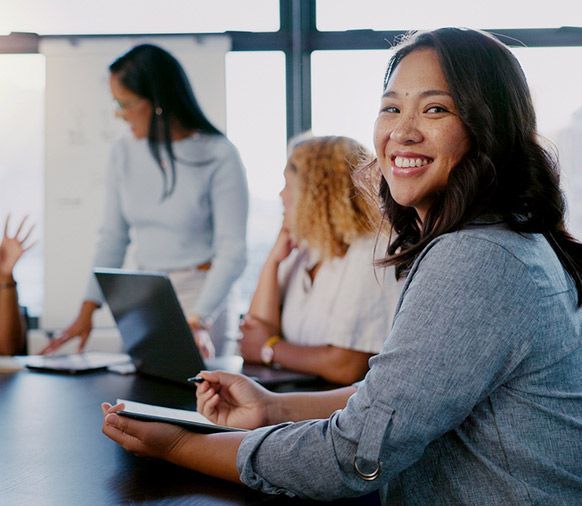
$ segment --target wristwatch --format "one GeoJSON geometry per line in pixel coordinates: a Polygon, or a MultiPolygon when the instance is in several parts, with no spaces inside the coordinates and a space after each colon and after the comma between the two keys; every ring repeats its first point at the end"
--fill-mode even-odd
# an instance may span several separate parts
{"type": "Polygon", "coordinates": [[[262,347],[260,353],[260,357],[263,364],[267,366],[271,366],[273,362],[274,354],[274,347],[277,343],[281,341],[281,336],[275,335],[267,339],[267,340],[262,347]]]}

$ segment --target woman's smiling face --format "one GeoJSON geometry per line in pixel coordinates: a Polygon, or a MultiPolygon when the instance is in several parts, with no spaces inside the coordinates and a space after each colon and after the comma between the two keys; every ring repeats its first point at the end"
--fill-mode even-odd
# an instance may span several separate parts
{"type": "Polygon", "coordinates": [[[470,144],[468,132],[459,115],[435,51],[428,48],[414,51],[403,58],[390,77],[382,98],[380,111],[375,123],[374,142],[379,166],[389,186],[391,195],[399,205],[415,208],[419,216],[423,220],[437,192],[446,185],[450,172],[468,151],[470,144]]]}

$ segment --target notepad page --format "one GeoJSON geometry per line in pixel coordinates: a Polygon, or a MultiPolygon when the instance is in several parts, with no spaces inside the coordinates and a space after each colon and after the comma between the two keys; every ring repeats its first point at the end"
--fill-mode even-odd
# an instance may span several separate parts
{"type": "Polygon", "coordinates": [[[156,416],[171,419],[193,422],[210,425],[217,425],[202,415],[194,411],[170,408],[121,399],[117,399],[117,404],[121,403],[125,404],[125,411],[131,412],[144,415],[156,416]]]}

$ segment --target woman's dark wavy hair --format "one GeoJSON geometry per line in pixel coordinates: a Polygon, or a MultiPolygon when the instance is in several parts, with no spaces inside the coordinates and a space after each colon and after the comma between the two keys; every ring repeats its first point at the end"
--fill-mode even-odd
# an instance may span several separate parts
{"type": "Polygon", "coordinates": [[[536,119],[530,92],[521,66],[507,47],[492,36],[475,30],[444,28],[433,31],[414,34],[400,45],[389,61],[384,80],[384,90],[399,63],[413,51],[428,48],[435,50],[461,119],[469,132],[470,150],[451,171],[445,188],[436,195],[422,225],[414,208],[399,206],[392,197],[386,181],[382,178],[379,192],[385,218],[392,224],[392,238],[387,251],[389,256],[381,261],[381,265],[395,265],[398,278],[402,276],[411,266],[416,257],[429,242],[440,235],[460,229],[476,218],[485,215],[499,216],[513,230],[520,233],[540,233],[545,236],[565,269],[574,279],[578,295],[578,306],[582,305],[582,245],[566,232],[564,223],[565,201],[559,186],[559,171],[556,159],[540,144],[536,130],[536,119]]]}
{"type": "Polygon", "coordinates": [[[173,193],[176,183],[176,158],[173,152],[170,125],[171,120],[176,121],[184,128],[211,134],[222,135],[220,131],[209,121],[202,111],[196,99],[186,73],[175,57],[160,47],[144,43],[133,48],[114,61],[109,67],[110,72],[118,77],[123,85],[132,92],[148,100],[152,104],[153,112],[148,135],[148,142],[151,153],[157,162],[163,175],[164,183],[162,198],[167,198],[173,193]],[[166,168],[162,160],[162,146],[168,155],[170,168],[166,168]]]}

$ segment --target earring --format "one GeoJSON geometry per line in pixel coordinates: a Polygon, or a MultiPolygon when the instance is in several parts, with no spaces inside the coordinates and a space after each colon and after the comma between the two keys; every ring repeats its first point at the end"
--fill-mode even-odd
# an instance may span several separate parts
{"type": "Polygon", "coordinates": [[[163,112],[163,109],[159,106],[155,108],[155,113],[157,116],[161,116],[163,112]]]}

